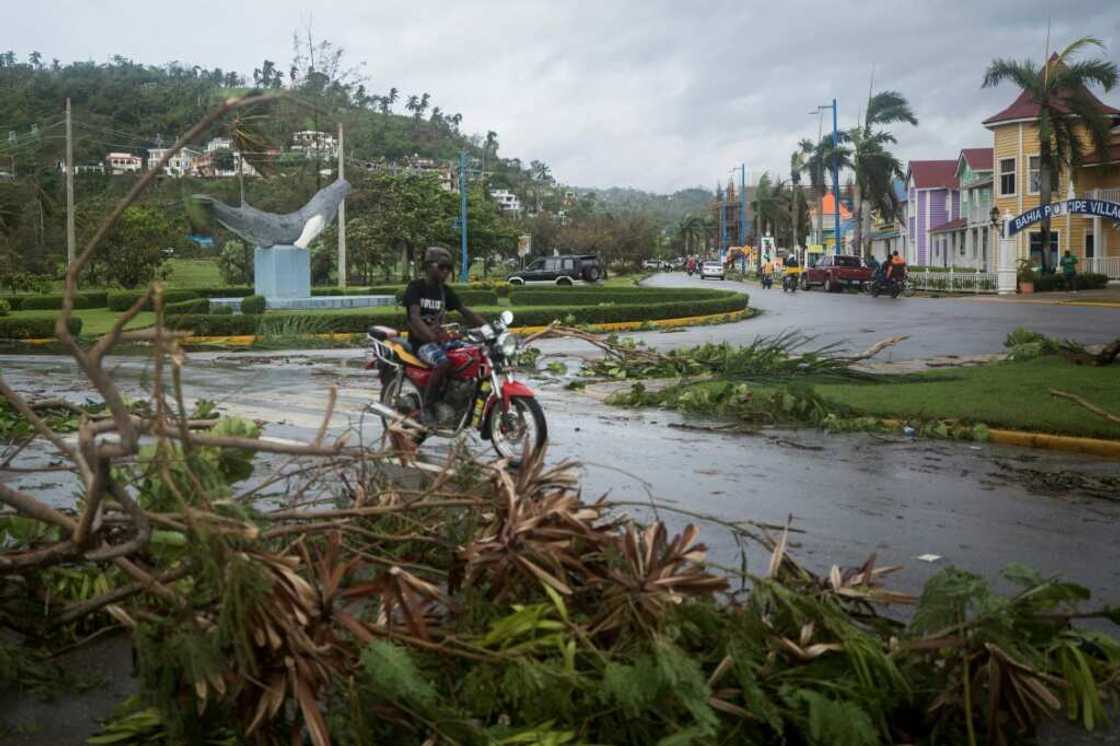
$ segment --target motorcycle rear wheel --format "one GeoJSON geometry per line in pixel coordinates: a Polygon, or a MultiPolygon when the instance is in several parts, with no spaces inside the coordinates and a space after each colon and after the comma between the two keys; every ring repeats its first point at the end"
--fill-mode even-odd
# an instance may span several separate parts
{"type": "MultiPolygon", "coordinates": [[[[422,402],[422,393],[405,375],[393,376],[382,388],[379,397],[379,402],[383,405],[413,419],[419,419],[420,410],[412,411],[401,411],[397,405],[400,398],[407,386],[415,396],[417,403],[422,402]]],[[[423,434],[412,435],[412,441],[418,446],[424,442],[427,436],[423,434]]],[[[380,416],[384,432],[388,432],[390,421],[384,416],[380,416]]]]}
{"type": "Polygon", "coordinates": [[[503,413],[498,405],[488,418],[486,434],[500,457],[506,459],[514,466],[520,466],[525,455],[533,456],[543,449],[547,440],[547,425],[544,413],[538,401],[531,397],[513,396],[510,400],[509,412],[503,413]],[[529,445],[529,454],[525,452],[524,444],[527,438],[529,445]]]}

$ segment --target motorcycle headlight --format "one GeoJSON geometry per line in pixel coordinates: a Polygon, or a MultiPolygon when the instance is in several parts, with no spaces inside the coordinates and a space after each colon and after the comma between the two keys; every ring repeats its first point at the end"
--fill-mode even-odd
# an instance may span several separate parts
{"type": "Polygon", "coordinates": [[[520,345],[520,340],[518,336],[507,332],[500,335],[497,342],[498,347],[504,357],[510,358],[515,355],[520,345]]]}

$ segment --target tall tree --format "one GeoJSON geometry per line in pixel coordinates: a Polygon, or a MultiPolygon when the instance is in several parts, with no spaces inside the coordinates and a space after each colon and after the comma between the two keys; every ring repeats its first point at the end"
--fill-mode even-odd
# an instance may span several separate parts
{"type": "MultiPolygon", "coordinates": [[[[1098,85],[1107,93],[1117,84],[1118,70],[1116,63],[1107,59],[1075,61],[1074,57],[1081,51],[1090,47],[1105,48],[1100,40],[1090,37],[1081,37],[1045,61],[1041,68],[1029,59],[1020,61],[1005,59],[994,59],[985,73],[982,87],[993,87],[1008,79],[1028,94],[1039,109],[1037,122],[1040,145],[1039,158],[1039,182],[1040,204],[1049,206],[1055,184],[1064,170],[1070,174],[1085,162],[1086,153],[1081,138],[1088,136],[1090,151],[1103,161],[1107,161],[1110,141],[1111,118],[1103,112],[1088,90],[1089,86],[1098,85]]],[[[1041,222],[1041,258],[1043,270],[1049,269],[1050,217],[1046,215],[1041,222]]]]}
{"type": "MultiPolygon", "coordinates": [[[[804,196],[800,186],[802,172],[805,166],[805,157],[800,150],[795,150],[790,157],[790,172],[791,198],[790,202],[791,220],[791,241],[788,248],[792,251],[796,251],[801,242],[800,217],[801,206],[804,201],[804,196]]],[[[761,262],[761,253],[759,259],[761,262]]]]}
{"type": "Polygon", "coordinates": [[[868,204],[883,217],[896,218],[899,209],[893,181],[902,176],[902,165],[887,148],[897,142],[895,138],[884,126],[902,122],[917,126],[918,121],[905,97],[896,91],[882,91],[869,97],[863,124],[847,132],[847,139],[851,144],[853,170],[855,174],[855,242],[857,253],[866,256],[869,252],[865,243],[869,226],[871,210],[865,209],[868,204]]]}
{"type": "MultiPolygon", "coordinates": [[[[846,143],[848,139],[847,133],[839,132],[838,142],[835,146],[831,135],[822,136],[819,142],[814,144],[812,140],[804,139],[799,142],[799,151],[804,159],[804,169],[808,170],[815,197],[816,225],[816,237],[823,242],[823,218],[822,201],[830,183],[829,176],[835,161],[835,167],[841,170],[852,167],[851,152],[846,143]]],[[[834,196],[839,200],[839,195],[834,196]]]]}
{"type": "Polygon", "coordinates": [[[689,214],[681,218],[678,222],[675,230],[676,234],[682,241],[686,255],[691,255],[693,246],[696,241],[703,237],[704,227],[702,218],[694,214],[689,214]]]}
{"type": "Polygon", "coordinates": [[[760,235],[764,235],[768,232],[776,236],[787,223],[789,216],[788,208],[789,194],[782,180],[773,180],[768,172],[763,172],[754,190],[751,199],[751,206],[758,224],[760,235]]]}

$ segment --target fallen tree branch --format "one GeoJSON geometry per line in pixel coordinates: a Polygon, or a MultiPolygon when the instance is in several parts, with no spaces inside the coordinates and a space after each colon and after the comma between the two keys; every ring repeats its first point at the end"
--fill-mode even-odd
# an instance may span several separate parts
{"type": "Polygon", "coordinates": [[[908,339],[909,336],[902,335],[888,338],[875,343],[858,355],[850,357],[842,358],[850,363],[861,361],[873,357],[883,350],[894,346],[908,339]]]}
{"type": "Polygon", "coordinates": [[[1070,392],[1052,389],[1048,392],[1053,396],[1070,400],[1078,404],[1089,411],[1114,423],[1120,424],[1120,417],[1107,411],[1079,396],[1070,392]]]}

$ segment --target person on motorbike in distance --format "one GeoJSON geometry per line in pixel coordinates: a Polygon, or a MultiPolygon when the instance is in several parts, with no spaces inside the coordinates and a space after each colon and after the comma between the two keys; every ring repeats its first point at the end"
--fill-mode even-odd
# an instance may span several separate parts
{"type": "Polygon", "coordinates": [[[486,320],[464,305],[454,290],[445,284],[453,266],[450,251],[444,247],[432,246],[426,249],[424,257],[425,277],[411,281],[404,291],[403,304],[406,308],[409,337],[419,359],[431,366],[432,372],[425,389],[422,419],[427,426],[434,423],[434,406],[440,398],[450,365],[446,350],[459,344],[443,327],[448,311],[457,311],[471,326],[483,326],[486,320]]]}
{"type": "Polygon", "coordinates": [[[887,269],[887,277],[889,281],[897,283],[904,281],[906,272],[906,261],[895,250],[889,260],[889,265],[887,269]]]}

